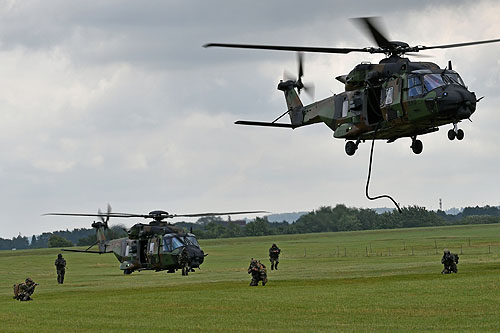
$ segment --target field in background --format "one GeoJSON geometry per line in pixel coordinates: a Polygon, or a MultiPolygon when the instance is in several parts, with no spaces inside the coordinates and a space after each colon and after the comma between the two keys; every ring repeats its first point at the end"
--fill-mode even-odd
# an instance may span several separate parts
{"type": "Polygon", "coordinates": [[[202,269],[187,276],[147,271],[123,275],[114,256],[71,253],[64,254],[68,264],[65,285],[57,285],[54,264],[58,251],[53,249],[13,251],[0,251],[0,319],[2,331],[140,331],[274,331],[279,332],[336,331],[500,331],[500,225],[463,226],[275,236],[206,240],[200,242],[208,255],[202,269]],[[246,273],[251,256],[267,262],[267,250],[274,241],[282,250],[280,271],[268,271],[269,283],[264,287],[249,287],[250,276],[246,273]],[[12,299],[12,284],[24,280],[28,275],[39,283],[32,302],[19,302],[12,299]],[[459,274],[441,275],[442,266],[440,261],[444,247],[460,255],[459,274]]]}

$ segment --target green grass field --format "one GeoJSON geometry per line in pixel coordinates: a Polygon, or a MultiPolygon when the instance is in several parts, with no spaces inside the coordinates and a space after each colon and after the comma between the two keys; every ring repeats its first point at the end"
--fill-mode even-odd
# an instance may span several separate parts
{"type": "Polygon", "coordinates": [[[184,277],[179,272],[175,274],[146,271],[125,275],[118,269],[119,264],[113,255],[64,253],[68,266],[64,285],[57,285],[54,264],[58,251],[53,249],[14,251],[0,251],[0,331],[147,331],[229,331],[234,332],[267,331],[275,332],[388,331],[500,331],[500,225],[465,226],[258,237],[201,241],[202,248],[209,254],[201,270],[184,277]],[[267,250],[274,241],[282,250],[279,271],[268,271],[269,284],[264,287],[249,287],[250,277],[247,273],[250,258],[255,257],[267,263],[267,250]],[[12,300],[12,284],[24,280],[28,275],[39,283],[31,303],[12,300]],[[445,247],[460,255],[459,274],[441,275],[442,266],[440,260],[445,247]]]}

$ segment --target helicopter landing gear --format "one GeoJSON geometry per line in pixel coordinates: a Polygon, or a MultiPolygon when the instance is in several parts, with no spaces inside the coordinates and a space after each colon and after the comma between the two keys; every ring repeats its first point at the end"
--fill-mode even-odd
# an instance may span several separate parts
{"type": "Polygon", "coordinates": [[[351,141],[347,141],[345,145],[345,151],[348,156],[350,156],[354,155],[358,148],[359,144],[361,140],[359,139],[355,142],[351,141]]]}
{"type": "Polygon", "coordinates": [[[133,271],[129,269],[126,269],[122,272],[126,275],[128,275],[132,274],[133,271]]]}
{"type": "Polygon", "coordinates": [[[448,132],[448,136],[449,140],[454,140],[456,137],[457,139],[458,140],[462,140],[464,137],[464,131],[461,129],[457,129],[457,125],[455,122],[454,127],[454,128],[449,130],[448,132]]]}
{"type": "Polygon", "coordinates": [[[416,139],[416,136],[412,137],[412,144],[410,147],[414,153],[418,155],[419,154],[423,151],[423,144],[420,140],[416,139]]]}

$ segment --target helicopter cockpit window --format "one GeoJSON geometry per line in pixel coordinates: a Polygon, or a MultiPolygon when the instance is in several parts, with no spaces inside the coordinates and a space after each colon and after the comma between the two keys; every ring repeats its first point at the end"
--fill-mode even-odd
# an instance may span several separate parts
{"type": "Polygon", "coordinates": [[[458,84],[462,86],[466,86],[465,85],[461,78],[458,74],[459,73],[446,73],[445,76],[448,81],[450,81],[450,83],[458,84]]]}
{"type": "Polygon", "coordinates": [[[172,240],[172,248],[174,249],[184,246],[184,245],[177,237],[173,237],[172,240]]]}
{"type": "Polygon", "coordinates": [[[186,244],[191,245],[193,245],[199,247],[199,242],[198,244],[197,239],[193,236],[187,236],[185,239],[186,244]]]}
{"type": "Polygon", "coordinates": [[[408,95],[409,97],[413,97],[420,96],[423,92],[423,88],[422,83],[419,76],[410,76],[408,79],[408,95]]]}
{"type": "Polygon", "coordinates": [[[430,91],[438,87],[442,86],[446,84],[443,80],[443,78],[441,74],[427,74],[423,76],[424,80],[424,85],[426,89],[426,91],[430,91]]]}

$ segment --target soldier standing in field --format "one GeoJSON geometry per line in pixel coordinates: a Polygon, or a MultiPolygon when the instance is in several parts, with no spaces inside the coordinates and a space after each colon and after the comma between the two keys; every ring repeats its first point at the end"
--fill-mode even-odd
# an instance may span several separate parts
{"type": "Polygon", "coordinates": [[[190,271],[188,253],[186,248],[183,248],[183,249],[179,255],[178,260],[180,267],[181,265],[182,270],[182,274],[183,276],[187,276],[189,271],[190,271]]]}
{"type": "Polygon", "coordinates": [[[269,259],[271,263],[271,270],[275,269],[277,270],[278,269],[280,250],[276,244],[272,244],[271,248],[269,250],[269,259]]]}
{"type": "Polygon", "coordinates": [[[457,268],[459,257],[457,254],[452,253],[451,254],[449,250],[445,249],[444,252],[441,262],[444,266],[444,270],[440,273],[444,274],[448,274],[453,273],[451,272],[457,273],[458,269],[457,268]]]}
{"type": "Polygon", "coordinates": [[[55,264],[57,272],[57,278],[58,284],[63,284],[65,272],[66,262],[62,255],[63,254],[58,254],[58,258],[55,260],[55,264]]]}

